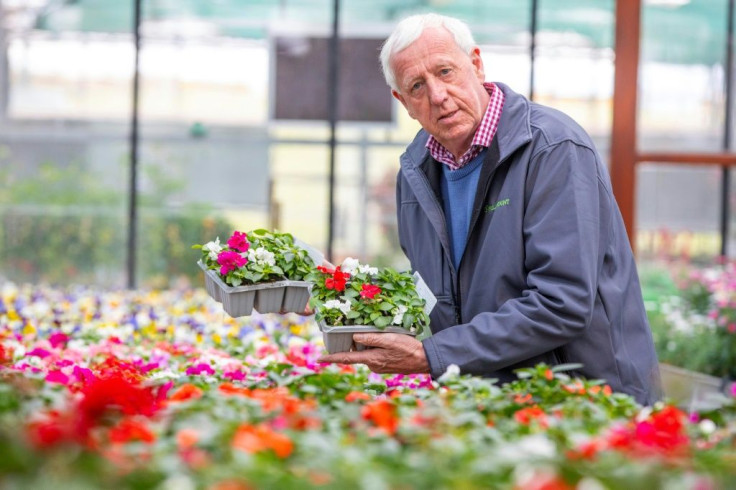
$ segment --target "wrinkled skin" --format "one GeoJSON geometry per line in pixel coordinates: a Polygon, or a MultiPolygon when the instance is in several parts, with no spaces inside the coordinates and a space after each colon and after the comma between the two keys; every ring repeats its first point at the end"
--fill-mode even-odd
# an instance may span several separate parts
{"type": "Polygon", "coordinates": [[[395,373],[402,374],[429,373],[429,367],[423,347],[421,342],[410,336],[402,334],[386,333],[360,333],[352,335],[354,342],[366,345],[371,348],[360,351],[334,353],[321,357],[317,362],[349,364],[361,363],[367,365],[371,371],[381,374],[395,373]]]}

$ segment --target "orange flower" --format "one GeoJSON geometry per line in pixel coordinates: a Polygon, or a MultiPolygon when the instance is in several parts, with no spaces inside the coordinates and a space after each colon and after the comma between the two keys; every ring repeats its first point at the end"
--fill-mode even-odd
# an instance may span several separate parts
{"type": "Polygon", "coordinates": [[[207,490],[252,490],[252,487],[240,481],[236,480],[224,480],[209,487],[207,490]]]}
{"type": "Polygon", "coordinates": [[[224,382],[219,386],[219,390],[225,394],[236,395],[250,396],[251,390],[244,387],[240,387],[228,382],[224,382]]]}
{"type": "Polygon", "coordinates": [[[116,443],[125,443],[135,441],[140,441],[146,443],[153,443],[156,438],[155,434],[143,423],[134,419],[128,418],[123,418],[118,424],[110,430],[109,435],[110,441],[116,443]]]}
{"type": "Polygon", "coordinates": [[[396,406],[390,401],[386,399],[380,399],[369,403],[364,406],[361,411],[361,415],[364,419],[372,422],[390,435],[394,435],[398,427],[399,421],[396,412],[396,406]]]}
{"type": "Polygon", "coordinates": [[[602,386],[598,385],[594,385],[588,389],[588,393],[592,395],[596,395],[602,392],[605,396],[609,396],[612,394],[612,390],[609,385],[604,385],[602,386]]]}
{"type": "Polygon", "coordinates": [[[350,403],[354,402],[358,400],[370,400],[371,396],[366,393],[357,391],[352,391],[345,396],[345,400],[350,403]]]}
{"type": "Polygon", "coordinates": [[[169,397],[169,401],[176,402],[186,401],[194,399],[199,398],[203,395],[203,391],[191,383],[184,384],[176,391],[169,397]]]}
{"type": "Polygon", "coordinates": [[[233,448],[245,451],[249,453],[256,453],[272,449],[279,458],[287,458],[293,451],[294,445],[290,438],[283,434],[276,432],[268,426],[261,424],[254,426],[247,424],[243,424],[237,430],[231,443],[233,448]]]}
{"type": "Polygon", "coordinates": [[[585,388],[583,384],[580,380],[575,380],[574,384],[564,385],[562,386],[564,390],[570,393],[577,394],[585,394],[586,392],[585,388]]]}
{"type": "Polygon", "coordinates": [[[554,379],[554,374],[551,369],[546,369],[545,374],[544,372],[545,379],[549,380],[550,381],[554,379]]]}
{"type": "Polygon", "coordinates": [[[547,428],[547,417],[545,412],[537,406],[527,407],[515,412],[514,417],[517,422],[523,425],[530,425],[534,420],[543,428],[547,428]]]}
{"type": "Polygon", "coordinates": [[[180,450],[188,449],[194,446],[199,440],[199,434],[197,430],[185,428],[180,430],[176,433],[176,437],[177,445],[180,450]]]}
{"type": "Polygon", "coordinates": [[[514,397],[514,402],[518,404],[523,404],[528,403],[532,401],[532,395],[528,393],[524,395],[518,394],[517,393],[514,397]]]}

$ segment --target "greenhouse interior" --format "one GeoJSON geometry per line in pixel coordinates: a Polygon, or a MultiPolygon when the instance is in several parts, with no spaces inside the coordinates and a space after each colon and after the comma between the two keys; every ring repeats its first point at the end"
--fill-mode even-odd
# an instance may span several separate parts
{"type": "Polygon", "coordinates": [[[734,55],[735,0],[0,0],[0,489],[481,489],[546,490],[653,489],[736,490],[736,181],[734,55]],[[427,13],[454,18],[472,33],[470,52],[449,22],[406,30],[394,46],[387,41],[402,20],[427,13]],[[477,95],[483,103],[466,131],[463,104],[477,95]],[[460,152],[450,151],[453,131],[464,131],[460,152]],[[492,128],[486,142],[476,143],[486,123],[492,128]],[[391,48],[384,67],[378,55],[391,48]]]}

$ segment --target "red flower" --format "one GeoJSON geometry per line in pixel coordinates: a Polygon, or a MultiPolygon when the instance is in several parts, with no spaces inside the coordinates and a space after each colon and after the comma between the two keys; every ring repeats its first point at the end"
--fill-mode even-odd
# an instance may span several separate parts
{"type": "Polygon", "coordinates": [[[637,423],[635,433],[637,440],[645,446],[660,449],[666,452],[675,452],[687,446],[689,440],[685,432],[685,425],[686,415],[674,406],[667,406],[661,410],[652,414],[648,419],[637,423]]]}
{"type": "Polygon", "coordinates": [[[325,279],[325,287],[328,289],[333,289],[337,291],[344,291],[345,289],[347,280],[351,274],[342,272],[338,267],[334,272],[333,276],[325,279]]]}
{"type": "Polygon", "coordinates": [[[250,245],[247,239],[247,234],[239,231],[235,231],[232,236],[228,239],[227,244],[231,249],[236,250],[240,252],[245,252],[249,250],[250,245]]]}
{"type": "Polygon", "coordinates": [[[369,299],[373,299],[377,294],[381,293],[381,287],[371,284],[363,284],[360,293],[361,297],[369,299]]]}
{"type": "Polygon", "coordinates": [[[686,432],[685,422],[686,414],[673,406],[667,406],[662,409],[649,415],[646,419],[621,427],[614,428],[607,438],[608,446],[614,449],[632,454],[636,456],[678,456],[688,451],[689,439],[686,432]]]}
{"type": "Polygon", "coordinates": [[[399,424],[396,407],[392,402],[386,399],[380,399],[369,403],[364,406],[361,411],[361,415],[364,419],[372,422],[390,435],[395,434],[399,424]]]}
{"type": "Polygon", "coordinates": [[[69,421],[61,414],[57,411],[50,411],[41,419],[31,422],[27,428],[27,433],[32,444],[39,449],[50,448],[70,440],[71,436],[69,432],[69,421]]]}
{"type": "Polygon", "coordinates": [[[82,388],[81,392],[83,396],[78,406],[77,411],[79,418],[78,428],[80,435],[85,435],[88,429],[99,423],[102,418],[111,412],[117,412],[127,415],[139,415],[152,416],[161,406],[152,388],[141,386],[136,382],[124,378],[118,375],[94,380],[82,388]]]}

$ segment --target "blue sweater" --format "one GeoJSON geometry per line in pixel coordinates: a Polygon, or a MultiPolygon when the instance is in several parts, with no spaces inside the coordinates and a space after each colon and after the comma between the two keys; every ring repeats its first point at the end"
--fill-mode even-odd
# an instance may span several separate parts
{"type": "Polygon", "coordinates": [[[446,165],[442,165],[443,170],[441,184],[444,211],[452,249],[452,261],[457,271],[466,246],[469,224],[472,213],[480,172],[487,150],[485,148],[479,155],[458,170],[452,170],[446,165]]]}

